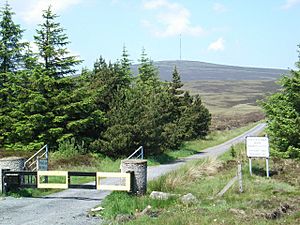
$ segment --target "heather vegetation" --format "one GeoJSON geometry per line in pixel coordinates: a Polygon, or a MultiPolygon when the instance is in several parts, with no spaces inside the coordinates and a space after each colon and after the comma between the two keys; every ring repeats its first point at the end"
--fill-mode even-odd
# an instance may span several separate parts
{"type": "Polygon", "coordinates": [[[50,7],[43,12],[43,22],[38,25],[34,39],[39,52],[32,52],[28,42],[23,42],[22,35],[24,31],[13,20],[13,12],[7,2],[1,11],[0,26],[0,149],[11,150],[36,150],[47,143],[52,150],[62,150],[61,154],[56,155],[57,160],[64,155],[73,154],[72,150],[65,149],[70,145],[81,154],[90,152],[99,153],[112,157],[117,157],[127,155],[140,145],[144,146],[147,155],[155,155],[170,149],[177,149],[184,141],[206,136],[208,132],[211,118],[209,111],[204,107],[199,96],[192,96],[186,91],[179,90],[182,86],[179,72],[175,67],[172,76],[172,82],[160,82],[158,71],[143,49],[137,76],[133,76],[130,68],[131,62],[125,46],[120,60],[114,63],[108,62],[102,57],[97,59],[92,69],[83,69],[78,73],[76,69],[81,62],[77,57],[70,54],[68,48],[69,41],[64,29],[57,21],[57,16],[50,7]]]}

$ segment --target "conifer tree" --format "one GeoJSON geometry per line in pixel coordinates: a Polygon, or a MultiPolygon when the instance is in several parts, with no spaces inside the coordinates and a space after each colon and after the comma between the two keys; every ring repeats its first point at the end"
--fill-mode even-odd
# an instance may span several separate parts
{"type": "Polygon", "coordinates": [[[157,68],[153,65],[153,62],[147,55],[144,48],[142,50],[141,59],[139,60],[140,64],[138,68],[138,72],[139,72],[138,76],[139,80],[137,81],[140,81],[144,83],[154,84],[159,80],[157,68]]]}
{"type": "Polygon", "coordinates": [[[39,29],[36,30],[37,34],[34,38],[39,50],[39,55],[43,61],[42,66],[47,72],[51,77],[58,78],[63,77],[74,74],[76,71],[75,66],[82,62],[74,56],[70,56],[68,50],[66,46],[70,43],[67,36],[64,32],[64,30],[56,20],[58,16],[52,12],[51,6],[49,6],[47,10],[43,11],[43,15],[42,15],[44,22],[41,24],[39,24],[39,29]]]}
{"type": "MultiPolygon", "coordinates": [[[[270,138],[271,144],[273,146],[272,153],[276,155],[281,157],[300,158],[300,49],[299,51],[298,62],[296,62],[296,68],[299,70],[291,70],[288,75],[283,76],[280,80],[279,83],[282,87],[280,91],[268,97],[265,101],[261,103],[266,114],[267,120],[267,132],[270,138]]],[[[297,46],[300,48],[300,45],[297,46]]]]}
{"type": "Polygon", "coordinates": [[[21,52],[24,50],[26,43],[22,41],[22,37],[23,31],[18,24],[15,24],[12,17],[15,14],[10,6],[6,1],[5,6],[1,9],[0,32],[0,73],[10,72],[14,72],[20,69],[24,66],[23,61],[24,63],[24,57],[21,52]]]}
{"type": "Polygon", "coordinates": [[[122,84],[122,86],[127,87],[130,85],[132,78],[132,74],[130,66],[131,66],[131,61],[130,61],[128,52],[125,45],[124,44],[123,49],[122,56],[120,62],[120,76],[122,84]]]}
{"type": "MultiPolygon", "coordinates": [[[[176,89],[180,89],[179,88],[183,87],[183,85],[181,81],[181,77],[178,71],[176,66],[175,65],[172,75],[171,87],[176,90],[176,89]]],[[[183,92],[182,90],[181,92],[177,90],[176,93],[177,94],[182,94],[183,92]]]]}
{"type": "Polygon", "coordinates": [[[26,44],[25,42],[22,42],[22,35],[23,31],[20,27],[20,25],[15,24],[12,17],[14,13],[8,3],[6,2],[4,6],[1,10],[0,17],[0,83],[0,146],[7,142],[7,137],[10,131],[12,124],[13,119],[9,115],[14,107],[13,102],[15,97],[14,94],[14,86],[17,81],[18,77],[16,73],[24,67],[24,57],[22,53],[26,44]]]}

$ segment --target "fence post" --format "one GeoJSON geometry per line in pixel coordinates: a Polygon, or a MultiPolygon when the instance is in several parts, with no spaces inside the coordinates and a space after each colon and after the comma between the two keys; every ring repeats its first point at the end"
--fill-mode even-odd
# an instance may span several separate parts
{"type": "Polygon", "coordinates": [[[131,190],[133,194],[142,195],[146,194],[147,188],[147,160],[131,159],[129,160],[122,160],[121,163],[121,172],[125,173],[128,172],[132,172],[132,185],[131,183],[132,190],[131,190]]]}
{"type": "Polygon", "coordinates": [[[3,191],[2,188],[3,187],[2,182],[2,169],[10,169],[12,171],[21,171],[23,170],[23,166],[25,161],[25,158],[19,157],[9,157],[5,158],[1,158],[0,161],[0,187],[1,191],[3,191]]]}
{"type": "Polygon", "coordinates": [[[242,166],[240,161],[238,161],[238,171],[237,175],[239,184],[239,192],[242,193],[243,191],[242,176],[242,166]]]}

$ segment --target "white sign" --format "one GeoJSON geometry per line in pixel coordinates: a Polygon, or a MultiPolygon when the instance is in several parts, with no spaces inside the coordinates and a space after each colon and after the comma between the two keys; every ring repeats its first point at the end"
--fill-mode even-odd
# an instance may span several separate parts
{"type": "Polygon", "coordinates": [[[48,160],[46,159],[38,159],[38,170],[41,171],[47,171],[48,169],[48,160]]]}
{"type": "Polygon", "coordinates": [[[246,142],[247,156],[250,157],[256,157],[269,158],[269,141],[267,137],[248,137],[246,138],[246,142]]]}

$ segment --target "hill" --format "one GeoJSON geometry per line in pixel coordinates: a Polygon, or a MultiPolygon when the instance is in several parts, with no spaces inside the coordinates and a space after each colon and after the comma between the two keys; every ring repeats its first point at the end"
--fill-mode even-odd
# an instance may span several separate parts
{"type": "MultiPolygon", "coordinates": [[[[286,74],[289,70],[280,69],[262,68],[231,66],[215,64],[196,61],[174,60],[170,60],[166,61],[158,61],[153,63],[158,69],[162,80],[170,80],[172,75],[173,68],[176,65],[181,75],[182,81],[186,82],[190,81],[201,80],[277,80],[282,74],[286,74]]],[[[133,74],[137,74],[138,69],[138,64],[132,65],[133,74]]]]}

